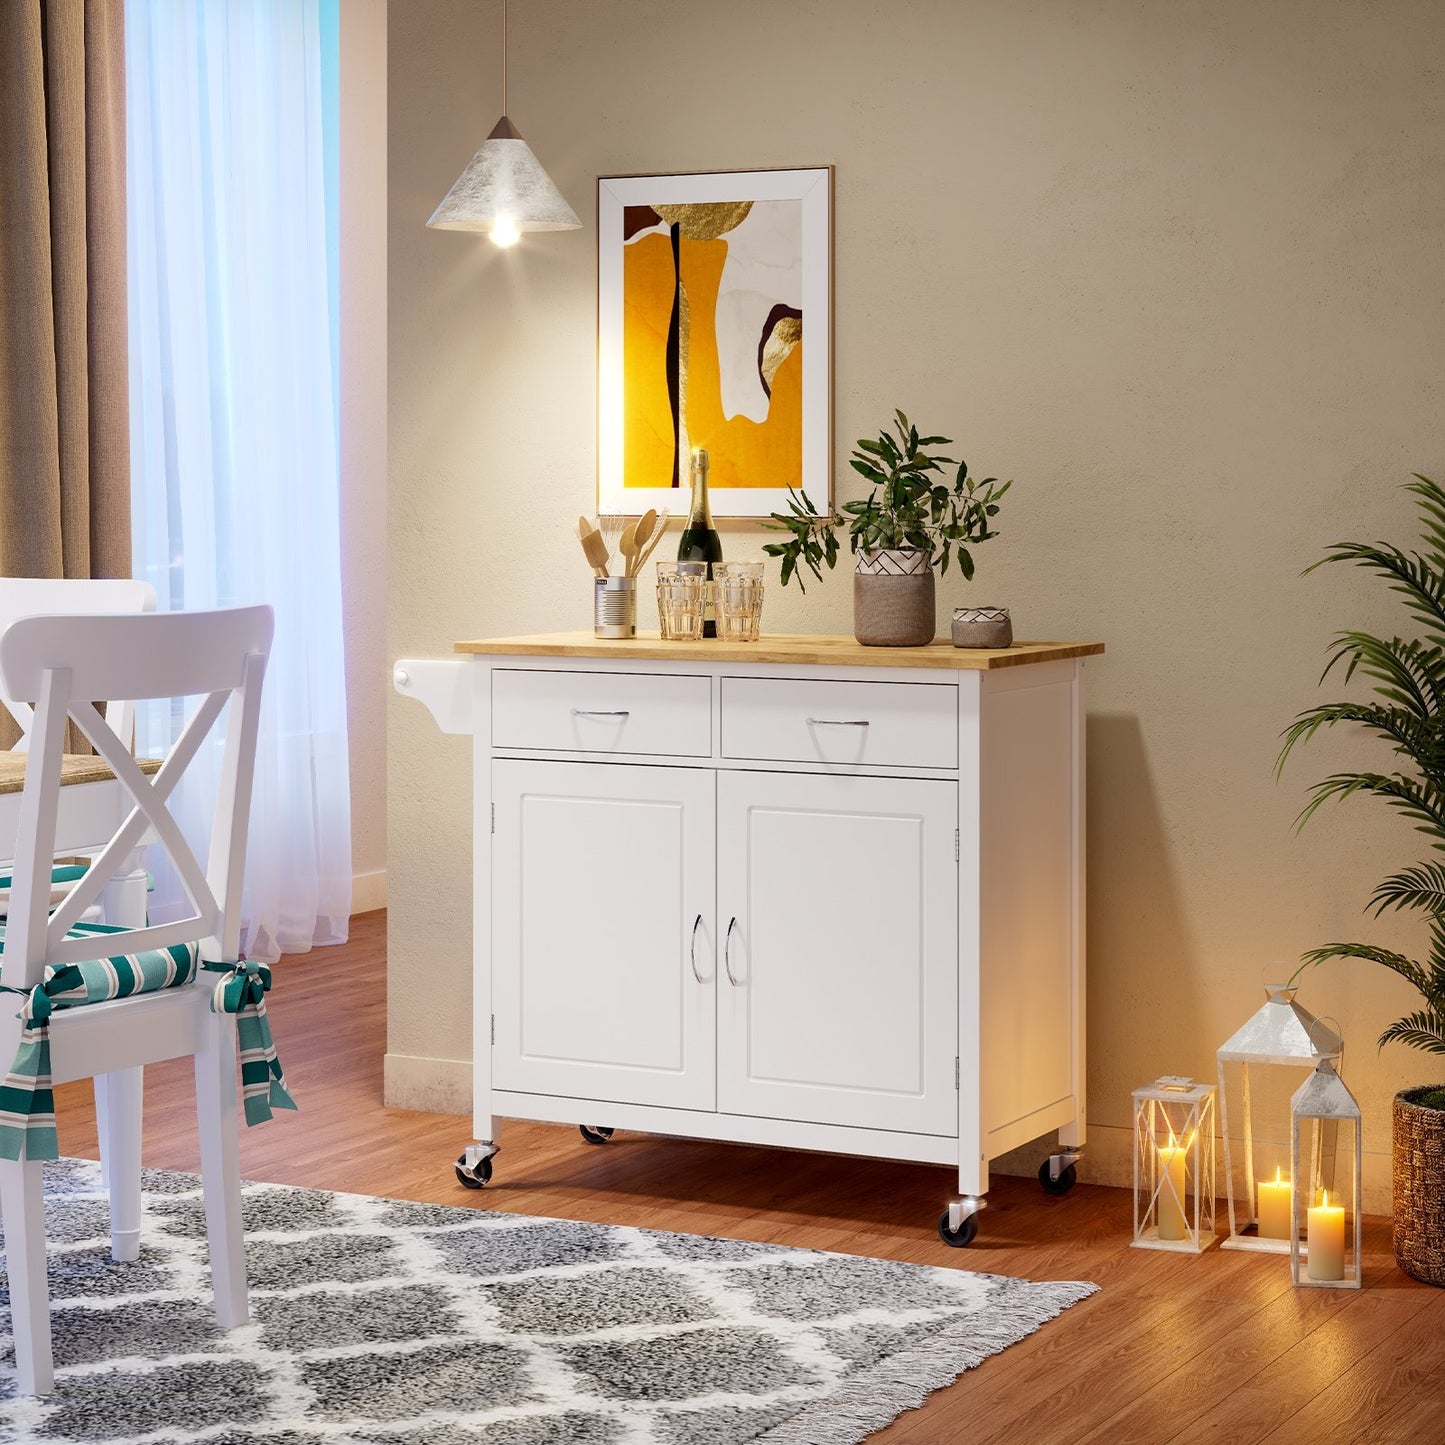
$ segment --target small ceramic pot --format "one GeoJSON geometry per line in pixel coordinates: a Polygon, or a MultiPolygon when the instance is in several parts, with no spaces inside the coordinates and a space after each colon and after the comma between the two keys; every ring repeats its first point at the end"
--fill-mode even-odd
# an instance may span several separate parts
{"type": "Polygon", "coordinates": [[[923,646],[932,642],[935,632],[935,578],[928,553],[917,549],[883,549],[858,553],[854,579],[855,637],[864,646],[923,646]]]}
{"type": "Polygon", "coordinates": [[[1013,637],[1011,617],[1008,608],[992,607],[959,607],[953,611],[951,631],[953,645],[960,648],[1003,649],[1011,646],[1013,637]]]}

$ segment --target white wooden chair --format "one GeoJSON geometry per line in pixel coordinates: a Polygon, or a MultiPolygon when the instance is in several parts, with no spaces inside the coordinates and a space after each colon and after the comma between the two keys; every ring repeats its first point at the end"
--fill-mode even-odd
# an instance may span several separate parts
{"type": "MultiPolygon", "coordinates": [[[[248,1319],[240,1220],[236,1080],[236,1028],[241,1028],[247,1115],[269,1116],[269,1102],[291,1107],[270,1046],[256,965],[238,964],[242,886],[262,680],[274,626],[270,607],[251,607],[211,612],[23,618],[0,635],[0,694],[34,708],[0,984],[24,997],[19,1018],[0,1006],[0,1064],[16,1059],[0,1091],[0,1190],[19,1387],[24,1394],[45,1394],[53,1387],[40,1160],[56,1154],[51,1084],[100,1075],[138,1083],[144,1064],[194,1054],[204,1199],[217,1320],[227,1330],[248,1319]],[[50,873],[67,717],[74,720],[114,772],[134,806],[53,915],[49,910],[50,873]],[[117,866],[147,834],[167,851],[195,911],[189,919],[103,934],[79,922],[117,866]],[[160,772],[147,778],[95,706],[97,700],[201,698],[160,772]],[[207,868],[203,871],[167,807],[168,797],[224,713],[224,753],[207,868]],[[236,1022],[217,1010],[223,1004],[243,1014],[236,1022]]],[[[112,1246],[115,1259],[136,1258],[139,1242],[140,1094],[118,1088],[108,1098],[112,1246]]]]}

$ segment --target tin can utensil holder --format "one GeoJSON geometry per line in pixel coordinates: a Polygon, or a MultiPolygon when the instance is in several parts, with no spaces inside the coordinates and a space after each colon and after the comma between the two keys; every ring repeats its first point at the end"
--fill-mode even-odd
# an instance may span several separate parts
{"type": "Polygon", "coordinates": [[[594,634],[597,638],[612,639],[628,639],[636,636],[636,578],[629,576],[596,578],[594,584],[594,634]]]}

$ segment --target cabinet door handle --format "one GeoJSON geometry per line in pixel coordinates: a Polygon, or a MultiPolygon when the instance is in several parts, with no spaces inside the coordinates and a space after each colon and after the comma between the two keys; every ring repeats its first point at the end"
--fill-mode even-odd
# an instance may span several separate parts
{"type": "Polygon", "coordinates": [[[698,929],[703,921],[701,913],[696,916],[691,932],[690,947],[690,963],[695,980],[700,984],[706,982],[703,976],[699,973],[696,960],[696,942],[698,929]]]}
{"type": "Polygon", "coordinates": [[[573,708],[569,711],[573,717],[607,718],[627,718],[630,714],[629,710],[594,710],[573,708]]]}
{"type": "Polygon", "coordinates": [[[740,982],[732,970],[730,953],[731,939],[737,921],[734,915],[729,922],[725,937],[724,958],[726,973],[730,983],[735,987],[740,986],[740,982]]]}
{"type": "Polygon", "coordinates": [[[821,719],[808,716],[805,720],[807,726],[840,726],[866,728],[870,725],[870,721],[866,719],[841,720],[837,719],[821,719]]]}

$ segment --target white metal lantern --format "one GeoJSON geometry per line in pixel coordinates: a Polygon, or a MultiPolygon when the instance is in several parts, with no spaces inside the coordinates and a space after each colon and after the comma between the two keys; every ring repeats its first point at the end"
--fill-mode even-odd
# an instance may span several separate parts
{"type": "Polygon", "coordinates": [[[1200,1253],[1215,1239],[1215,1205],[1214,1086],[1178,1076],[1166,1076],[1134,1092],[1134,1247],[1200,1253]]]}
{"type": "Polygon", "coordinates": [[[1308,1130],[1309,1191],[1297,1190],[1291,1213],[1291,1268],[1294,1285],[1334,1288],[1362,1288],[1362,1132],[1360,1107],[1339,1075],[1334,1061],[1325,1058],[1292,1097],[1292,1178],[1302,1179],[1302,1137],[1308,1130]],[[1324,1134],[1343,1130],[1353,1135],[1348,1144],[1339,1146],[1351,1163],[1344,1189],[1333,1189],[1320,1161],[1334,1155],[1334,1149],[1325,1145],[1324,1134]],[[1301,1261],[1307,1264],[1302,1278],[1301,1261]]]}
{"type": "Polygon", "coordinates": [[[1295,1001],[1295,988],[1285,985],[1266,985],[1267,1002],[1218,1050],[1218,1088],[1229,1225],[1222,1247],[1290,1253],[1295,1167],[1286,1179],[1283,1170],[1292,1153],[1291,1079],[1285,1084],[1273,1066],[1291,1069],[1314,1068],[1324,1060],[1338,1060],[1342,1046],[1340,1036],[1295,1001]],[[1242,1127],[1245,1199],[1237,1199],[1231,1140],[1231,1118],[1242,1127]],[[1236,1085],[1227,1065],[1239,1065],[1236,1085]]]}

